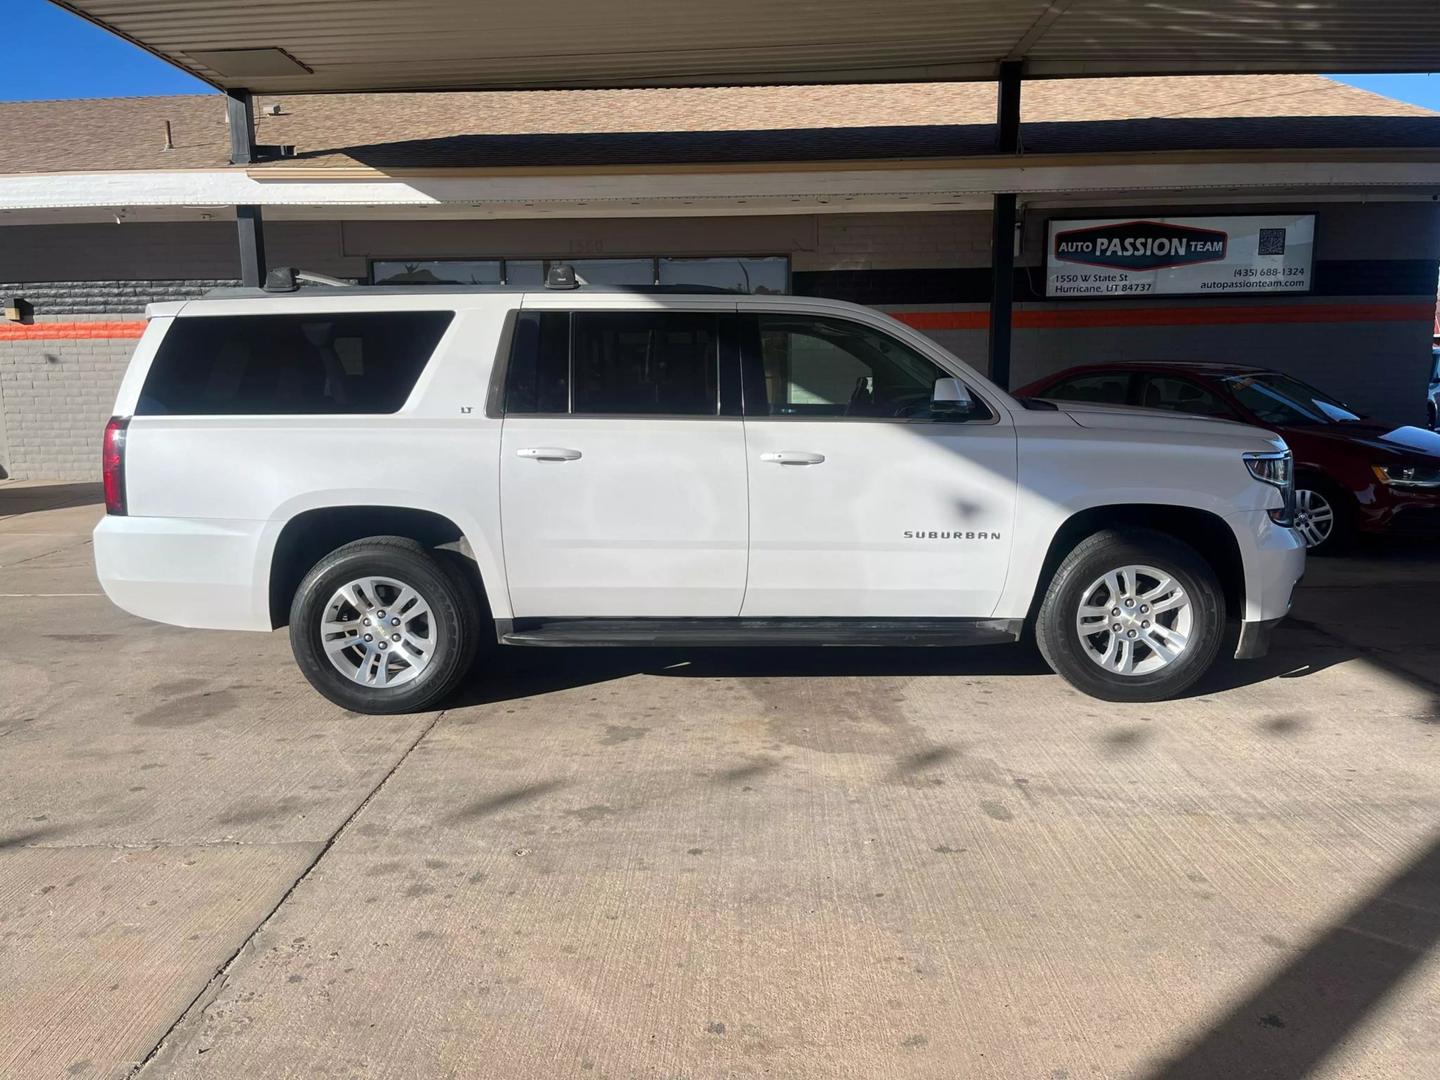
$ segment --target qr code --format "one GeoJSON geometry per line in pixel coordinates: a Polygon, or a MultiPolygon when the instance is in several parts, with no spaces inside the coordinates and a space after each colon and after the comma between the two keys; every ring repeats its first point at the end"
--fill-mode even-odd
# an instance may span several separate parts
{"type": "Polygon", "coordinates": [[[1285,251],[1286,230],[1282,228],[1261,228],[1258,233],[1258,255],[1264,256],[1271,255],[1284,255],[1285,251]]]}

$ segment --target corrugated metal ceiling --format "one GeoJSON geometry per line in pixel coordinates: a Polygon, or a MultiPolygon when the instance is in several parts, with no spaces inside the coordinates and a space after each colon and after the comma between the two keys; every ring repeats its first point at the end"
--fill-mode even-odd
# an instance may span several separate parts
{"type": "Polygon", "coordinates": [[[1262,72],[1424,71],[1440,66],[1440,4],[1433,0],[1215,0],[1205,4],[1172,0],[623,0],[541,0],[518,4],[492,0],[54,0],[218,86],[273,93],[411,89],[560,88],[991,79],[1004,59],[1024,60],[1029,77],[1262,72]],[[226,52],[262,49],[248,56],[226,52]]]}

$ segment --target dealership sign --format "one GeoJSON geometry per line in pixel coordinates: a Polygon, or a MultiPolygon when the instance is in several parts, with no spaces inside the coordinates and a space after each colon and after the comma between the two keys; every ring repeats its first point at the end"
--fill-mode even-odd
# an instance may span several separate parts
{"type": "Polygon", "coordinates": [[[1272,215],[1268,216],[1070,220],[1049,222],[1047,239],[1046,296],[1107,298],[1155,295],[1204,295],[1238,293],[1305,293],[1310,287],[1314,228],[1314,215],[1272,215]]]}

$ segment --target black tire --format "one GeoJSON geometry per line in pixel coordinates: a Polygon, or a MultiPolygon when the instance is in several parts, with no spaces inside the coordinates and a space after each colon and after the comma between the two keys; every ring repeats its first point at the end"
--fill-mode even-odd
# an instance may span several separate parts
{"type": "MultiPolygon", "coordinates": [[[[293,599],[290,614],[290,639],[296,662],[311,685],[331,702],[353,711],[368,714],[392,714],[424,711],[449,695],[467,673],[479,642],[480,608],[475,588],[410,538],[378,535],[344,545],[320,560],[302,580],[293,599]],[[365,685],[341,673],[325,649],[321,630],[332,596],[347,583],[368,577],[386,578],[413,588],[430,608],[423,627],[435,635],[434,649],[417,674],[394,686],[365,685]]],[[[371,670],[393,667],[396,678],[409,667],[410,654],[388,653],[389,657],[401,656],[398,662],[377,657],[371,670]]],[[[341,658],[347,665],[367,647],[359,643],[341,658]]],[[[395,598],[389,586],[381,586],[390,596],[380,593],[376,604],[395,598]]]]}
{"type": "Polygon", "coordinates": [[[1351,499],[1333,483],[1324,477],[1301,472],[1296,479],[1297,529],[1305,536],[1302,517],[1307,501],[1303,493],[1310,492],[1330,508],[1332,515],[1329,532],[1320,542],[1312,544],[1306,537],[1307,555],[1322,557],[1345,554],[1354,547],[1356,536],[1354,507],[1351,499]]]}
{"type": "MultiPolygon", "coordinates": [[[[1164,701],[1182,694],[1212,667],[1224,634],[1225,600],[1212,568],[1195,550],[1168,535],[1144,528],[1097,532],[1079,543],[1061,562],[1047,588],[1036,618],[1036,643],[1051,668],[1079,691],[1103,700],[1122,702],[1164,701]],[[1092,660],[1076,624],[1080,606],[1092,584],[1114,570],[1129,566],[1149,566],[1171,577],[1183,589],[1190,602],[1190,630],[1184,648],[1167,664],[1144,674],[1119,674],[1092,660]]],[[[1129,653],[1142,665],[1153,651],[1143,643],[1128,645],[1129,653]]],[[[1109,639],[1109,630],[1101,626],[1089,640],[1098,648],[1109,639]]]]}

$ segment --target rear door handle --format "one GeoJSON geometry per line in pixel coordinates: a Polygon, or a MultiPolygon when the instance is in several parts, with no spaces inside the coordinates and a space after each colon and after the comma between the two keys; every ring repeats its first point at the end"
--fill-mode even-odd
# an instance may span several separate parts
{"type": "Polygon", "coordinates": [[[580,459],[582,455],[581,451],[573,449],[560,447],[533,447],[517,449],[516,453],[518,457],[547,461],[570,461],[580,459]]]}
{"type": "Polygon", "coordinates": [[[785,465],[810,465],[819,464],[825,462],[825,456],[819,453],[806,451],[778,451],[762,453],[760,461],[785,465]]]}

